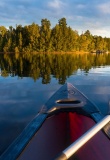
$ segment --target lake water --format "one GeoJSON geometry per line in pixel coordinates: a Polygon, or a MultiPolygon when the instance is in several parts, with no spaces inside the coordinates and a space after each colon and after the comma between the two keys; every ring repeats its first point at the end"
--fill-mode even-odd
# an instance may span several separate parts
{"type": "Polygon", "coordinates": [[[104,115],[108,114],[110,106],[109,107],[110,99],[110,55],[97,55],[87,54],[83,55],[69,54],[30,54],[1,54],[0,57],[0,118],[0,154],[5,150],[22,131],[26,126],[36,115],[45,102],[49,99],[49,97],[59,89],[64,83],[69,82],[71,83],[87,96],[90,100],[96,104],[104,115]]]}

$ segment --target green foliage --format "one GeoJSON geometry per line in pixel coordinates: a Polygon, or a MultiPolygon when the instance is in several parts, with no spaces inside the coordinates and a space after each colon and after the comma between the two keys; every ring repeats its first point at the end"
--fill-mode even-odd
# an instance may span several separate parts
{"type": "Polygon", "coordinates": [[[67,26],[66,18],[61,18],[56,25],[52,28],[51,27],[50,29],[51,25],[50,21],[46,19],[42,19],[41,22],[41,27],[37,24],[33,23],[29,25],[23,27],[22,25],[16,25],[16,29],[11,26],[10,25],[8,30],[4,26],[0,26],[0,52],[13,52],[17,53],[24,52],[51,52],[66,52],[81,51],[90,52],[98,50],[106,51],[110,51],[110,38],[103,38],[100,36],[93,36],[88,29],[86,32],[79,35],[77,31],[72,29],[70,26],[67,26]]]}

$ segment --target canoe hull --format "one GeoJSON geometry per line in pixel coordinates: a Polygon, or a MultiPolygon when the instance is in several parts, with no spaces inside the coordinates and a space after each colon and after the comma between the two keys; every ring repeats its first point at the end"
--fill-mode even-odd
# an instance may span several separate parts
{"type": "MultiPolygon", "coordinates": [[[[31,160],[35,160],[36,156],[36,159],[47,160],[51,160],[63,150],[82,135],[89,129],[96,124],[95,123],[91,118],[76,113],[70,112],[69,113],[65,112],[63,113],[60,113],[51,117],[46,120],[44,124],[41,128],[35,135],[22,153],[19,157],[18,159],[21,160],[25,160],[29,158],[27,157],[31,157],[31,160]]],[[[76,160],[89,160],[87,159],[94,160],[98,160],[96,159],[103,160],[109,160],[110,146],[110,142],[107,137],[106,137],[102,131],[98,133],[87,143],[72,156],[71,159],[76,158],[78,159],[76,160]],[[103,148],[104,145],[104,150],[103,148]]]]}

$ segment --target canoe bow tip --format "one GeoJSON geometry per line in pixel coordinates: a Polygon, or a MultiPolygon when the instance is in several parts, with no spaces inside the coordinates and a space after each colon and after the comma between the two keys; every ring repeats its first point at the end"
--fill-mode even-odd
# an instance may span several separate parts
{"type": "Polygon", "coordinates": [[[73,87],[74,86],[70,83],[68,82],[64,84],[68,87],[67,88],[73,87]]]}

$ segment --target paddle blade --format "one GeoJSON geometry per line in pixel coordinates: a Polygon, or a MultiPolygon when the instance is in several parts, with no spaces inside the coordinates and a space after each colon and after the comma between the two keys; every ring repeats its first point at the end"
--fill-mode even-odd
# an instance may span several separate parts
{"type": "MultiPolygon", "coordinates": [[[[105,133],[108,137],[110,140],[110,121],[108,124],[107,123],[103,129],[105,133]]],[[[108,113],[110,116],[110,101],[109,101],[108,113]]]]}
{"type": "Polygon", "coordinates": [[[106,134],[109,139],[110,139],[110,122],[104,126],[103,130],[105,134],[106,134]]]}

